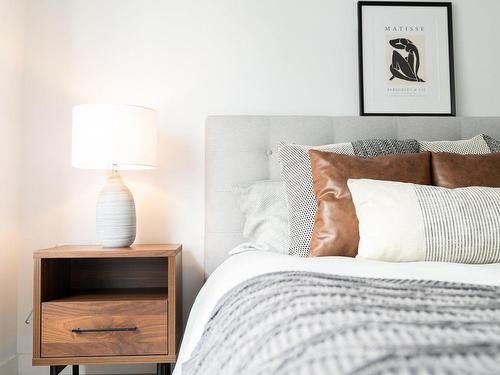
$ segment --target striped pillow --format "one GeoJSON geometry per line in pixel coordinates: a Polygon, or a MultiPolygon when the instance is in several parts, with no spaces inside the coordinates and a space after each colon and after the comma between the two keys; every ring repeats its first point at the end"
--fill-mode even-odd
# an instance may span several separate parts
{"type": "Polygon", "coordinates": [[[469,187],[453,189],[404,183],[363,179],[347,181],[351,193],[359,223],[360,240],[358,250],[358,257],[372,259],[397,262],[408,261],[436,261],[474,264],[495,263],[500,262],[500,188],[478,187],[469,187]]]}

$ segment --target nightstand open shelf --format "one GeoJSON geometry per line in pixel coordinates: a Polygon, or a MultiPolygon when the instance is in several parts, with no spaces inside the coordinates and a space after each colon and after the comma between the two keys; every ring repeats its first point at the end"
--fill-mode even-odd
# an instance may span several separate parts
{"type": "MultiPolygon", "coordinates": [[[[35,262],[34,295],[34,344],[33,365],[51,365],[51,374],[56,374],[66,365],[93,364],[126,364],[152,362],[158,363],[158,374],[166,374],[168,364],[175,362],[181,329],[180,285],[181,281],[181,247],[177,245],[142,245],[131,248],[115,249],[105,249],[94,247],[62,247],[38,251],[34,254],[35,262]]],[[[74,366],[74,371],[78,372],[78,367],[74,366]]]]}
{"type": "Polygon", "coordinates": [[[109,294],[120,293],[120,290],[126,289],[133,290],[135,294],[141,294],[141,290],[160,289],[167,290],[167,258],[163,257],[147,258],[131,258],[62,258],[41,259],[41,269],[43,277],[41,279],[41,302],[78,295],[90,290],[98,294],[109,294]]]}

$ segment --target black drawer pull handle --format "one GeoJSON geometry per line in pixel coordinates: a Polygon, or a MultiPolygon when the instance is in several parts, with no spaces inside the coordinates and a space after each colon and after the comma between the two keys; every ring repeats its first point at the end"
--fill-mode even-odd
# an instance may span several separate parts
{"type": "Polygon", "coordinates": [[[72,332],[77,333],[88,333],[109,332],[128,332],[137,331],[137,327],[127,327],[125,328],[106,328],[90,329],[86,329],[76,328],[72,329],[72,332]]]}

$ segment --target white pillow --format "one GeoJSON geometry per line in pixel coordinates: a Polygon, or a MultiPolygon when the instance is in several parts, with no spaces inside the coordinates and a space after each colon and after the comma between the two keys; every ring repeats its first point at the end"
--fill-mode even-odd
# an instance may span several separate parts
{"type": "Polygon", "coordinates": [[[360,239],[357,257],[371,259],[396,262],[413,261],[440,261],[472,264],[477,263],[493,263],[500,262],[500,188],[472,187],[448,189],[442,187],[418,185],[406,183],[360,179],[349,179],[348,184],[358,217],[360,239]]]}
{"type": "Polygon", "coordinates": [[[249,185],[239,185],[232,188],[237,198],[241,210],[245,216],[243,235],[250,244],[243,244],[246,246],[240,246],[236,252],[244,251],[253,248],[261,250],[272,251],[287,254],[289,241],[288,222],[288,214],[283,190],[281,181],[270,181],[266,180],[253,183],[249,185]]]}

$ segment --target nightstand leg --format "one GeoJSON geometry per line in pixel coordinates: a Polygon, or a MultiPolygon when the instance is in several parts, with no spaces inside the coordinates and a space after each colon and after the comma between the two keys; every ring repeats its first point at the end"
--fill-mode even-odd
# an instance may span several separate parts
{"type": "Polygon", "coordinates": [[[159,375],[170,375],[171,371],[171,367],[169,363],[158,363],[157,366],[157,370],[156,374],[159,375]]]}
{"type": "Polygon", "coordinates": [[[73,365],[72,368],[72,375],[79,375],[79,365],[73,365]]]}
{"type": "Polygon", "coordinates": [[[50,366],[50,375],[57,375],[67,366],[63,365],[58,365],[54,366],[50,366]]]}

